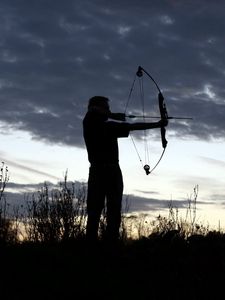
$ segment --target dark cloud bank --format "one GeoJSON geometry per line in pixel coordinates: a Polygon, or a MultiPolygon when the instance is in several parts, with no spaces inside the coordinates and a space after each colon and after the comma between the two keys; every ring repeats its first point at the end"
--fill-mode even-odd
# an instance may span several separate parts
{"type": "MultiPolygon", "coordinates": [[[[225,128],[225,108],[224,101],[225,95],[224,80],[225,70],[224,49],[225,1],[116,1],[91,1],[28,0],[2,0],[0,4],[1,17],[0,22],[0,103],[2,131],[12,128],[28,131],[34,139],[43,140],[49,143],[59,143],[83,148],[81,121],[86,109],[87,100],[94,95],[106,95],[112,100],[112,109],[123,112],[132,81],[138,65],[142,65],[154,76],[164,93],[169,113],[178,116],[186,115],[194,118],[192,122],[185,123],[171,122],[168,128],[168,134],[189,139],[201,139],[224,138],[225,128]]],[[[146,108],[151,113],[157,112],[157,91],[153,84],[149,81],[145,93],[150,95],[146,108]]],[[[132,100],[129,110],[137,112],[140,108],[140,102],[132,100]]]]}

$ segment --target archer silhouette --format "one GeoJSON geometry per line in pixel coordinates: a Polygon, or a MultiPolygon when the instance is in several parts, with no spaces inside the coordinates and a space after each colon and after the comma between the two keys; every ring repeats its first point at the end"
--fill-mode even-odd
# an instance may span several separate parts
{"type": "Polygon", "coordinates": [[[88,110],[83,120],[83,134],[90,164],[88,183],[87,206],[87,212],[88,216],[86,230],[86,236],[88,241],[97,241],[99,225],[101,214],[106,202],[106,235],[105,237],[107,241],[116,242],[119,238],[119,232],[121,221],[121,209],[123,190],[123,179],[119,163],[118,138],[128,137],[130,131],[137,130],[143,130],[163,127],[168,125],[168,120],[160,120],[159,122],[145,123],[127,123],[125,113],[112,113],[110,110],[109,99],[102,96],[95,96],[89,99],[88,110]],[[109,122],[108,118],[114,120],[109,122]]]}

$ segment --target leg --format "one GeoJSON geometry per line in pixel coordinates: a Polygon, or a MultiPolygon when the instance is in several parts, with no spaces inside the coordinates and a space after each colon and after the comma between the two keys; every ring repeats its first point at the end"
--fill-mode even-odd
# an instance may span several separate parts
{"type": "Polygon", "coordinates": [[[114,241],[118,240],[119,236],[119,232],[121,221],[121,210],[123,191],[123,180],[120,168],[116,167],[111,170],[111,171],[108,178],[107,179],[107,223],[106,236],[108,240],[114,241]]]}
{"type": "Polygon", "coordinates": [[[103,180],[104,174],[102,174],[102,170],[95,168],[91,167],[90,169],[88,183],[87,207],[87,211],[88,217],[87,221],[86,234],[88,240],[92,241],[96,241],[98,238],[98,233],[99,223],[101,215],[102,210],[103,210],[105,198],[104,185],[103,180]]]}

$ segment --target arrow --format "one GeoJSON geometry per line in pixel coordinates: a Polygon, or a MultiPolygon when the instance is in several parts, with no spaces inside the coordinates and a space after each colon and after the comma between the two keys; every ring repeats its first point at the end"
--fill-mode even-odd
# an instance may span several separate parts
{"type": "MultiPolygon", "coordinates": [[[[143,116],[129,115],[125,115],[125,117],[130,118],[144,118],[142,119],[149,118],[155,119],[159,119],[162,117],[156,116],[143,116]]],[[[177,119],[186,120],[184,119],[189,120],[193,120],[193,118],[189,117],[168,117],[165,119],[177,119]]]]}

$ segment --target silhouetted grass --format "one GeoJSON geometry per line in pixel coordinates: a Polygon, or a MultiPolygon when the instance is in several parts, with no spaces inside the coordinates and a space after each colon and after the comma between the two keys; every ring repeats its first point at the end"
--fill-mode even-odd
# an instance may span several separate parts
{"type": "MultiPolygon", "coordinates": [[[[85,205],[86,193],[85,185],[77,190],[73,185],[69,187],[66,178],[58,190],[50,190],[46,184],[37,195],[28,201],[28,214],[23,220],[26,230],[26,238],[22,241],[14,239],[12,243],[6,238],[0,247],[1,265],[1,279],[0,283],[1,299],[7,300],[22,299],[138,299],[164,300],[185,299],[191,300],[208,299],[221,299],[218,295],[222,292],[225,278],[225,234],[220,231],[212,231],[208,228],[196,223],[196,205],[198,193],[198,187],[194,188],[193,196],[187,200],[187,211],[184,219],[180,217],[178,209],[170,203],[168,217],[159,216],[150,223],[146,222],[145,215],[140,218],[128,217],[124,212],[121,230],[121,240],[116,244],[108,244],[101,238],[104,234],[105,219],[103,213],[99,236],[99,242],[94,244],[87,243],[85,239],[86,209],[85,205]],[[132,231],[136,227],[137,239],[132,238],[132,231]]],[[[7,219],[3,214],[1,209],[1,217],[7,219]]],[[[12,222],[8,227],[13,228],[12,222]]]]}

